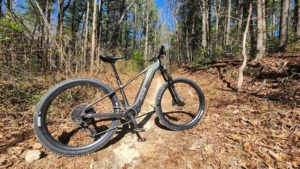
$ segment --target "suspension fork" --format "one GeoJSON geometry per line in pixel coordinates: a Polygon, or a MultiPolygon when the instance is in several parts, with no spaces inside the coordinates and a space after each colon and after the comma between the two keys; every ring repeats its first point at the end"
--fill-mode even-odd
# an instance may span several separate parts
{"type": "Polygon", "coordinates": [[[181,100],[177,91],[174,85],[173,80],[173,79],[167,69],[166,69],[162,66],[161,65],[160,70],[162,75],[166,83],[167,81],[168,85],[168,89],[173,99],[173,104],[176,104],[180,106],[184,106],[185,103],[181,100]]]}

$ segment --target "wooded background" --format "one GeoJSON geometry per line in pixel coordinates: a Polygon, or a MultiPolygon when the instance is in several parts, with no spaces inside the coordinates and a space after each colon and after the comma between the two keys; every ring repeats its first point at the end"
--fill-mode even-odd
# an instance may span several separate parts
{"type": "Polygon", "coordinates": [[[169,47],[169,54],[165,61],[169,67],[179,67],[185,64],[202,65],[208,65],[221,58],[242,57],[242,44],[250,3],[253,7],[249,28],[249,32],[246,38],[246,45],[247,53],[252,61],[257,62],[268,53],[290,50],[300,50],[299,44],[300,32],[300,9],[299,0],[197,0],[168,0],[166,4],[170,10],[160,10],[153,0],[35,0],[27,0],[23,1],[13,0],[0,0],[0,62],[1,72],[11,73],[20,70],[28,72],[61,72],[69,74],[75,74],[81,71],[89,71],[96,72],[103,71],[103,66],[99,60],[100,53],[108,55],[118,55],[126,57],[128,64],[134,69],[147,65],[150,58],[154,56],[162,43],[167,43],[169,47]],[[161,19],[166,15],[170,15],[172,19],[161,19]]]}

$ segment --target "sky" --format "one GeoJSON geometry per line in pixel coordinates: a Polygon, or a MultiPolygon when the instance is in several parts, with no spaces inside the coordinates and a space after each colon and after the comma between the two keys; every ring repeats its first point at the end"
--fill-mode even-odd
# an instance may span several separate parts
{"type": "Polygon", "coordinates": [[[172,30],[174,27],[174,23],[172,21],[172,16],[171,12],[168,7],[167,5],[167,1],[169,0],[155,0],[155,4],[156,2],[157,7],[161,9],[161,18],[162,22],[164,22],[170,26],[168,27],[172,30]]]}
{"type": "Polygon", "coordinates": [[[163,8],[164,7],[167,0],[155,0],[155,2],[159,8],[163,8]]]}
{"type": "MultiPolygon", "coordinates": [[[[172,29],[174,28],[174,25],[172,21],[172,17],[171,12],[168,7],[167,5],[167,1],[169,0],[155,0],[156,5],[159,9],[160,7],[161,13],[161,21],[169,25],[169,28],[172,29]]],[[[24,5],[24,0],[17,0],[15,1],[18,6],[23,5],[24,5]]],[[[20,12],[22,12],[21,10],[20,12]]]]}

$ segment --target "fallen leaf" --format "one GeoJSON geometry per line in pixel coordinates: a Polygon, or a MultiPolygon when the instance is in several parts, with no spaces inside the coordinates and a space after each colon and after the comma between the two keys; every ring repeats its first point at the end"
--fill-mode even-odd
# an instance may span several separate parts
{"type": "Polygon", "coordinates": [[[244,149],[247,153],[248,152],[252,150],[252,147],[250,143],[245,143],[244,145],[244,149]]]}
{"type": "Polygon", "coordinates": [[[254,126],[256,126],[260,124],[260,121],[255,119],[255,120],[250,121],[250,124],[254,126]]]}
{"type": "Polygon", "coordinates": [[[231,136],[231,140],[232,138],[233,140],[238,141],[242,139],[243,138],[235,134],[232,134],[231,136]]]}
{"type": "Polygon", "coordinates": [[[218,114],[214,114],[215,119],[216,118],[219,118],[221,116],[218,114]]]}
{"type": "Polygon", "coordinates": [[[42,144],[38,143],[34,143],[32,146],[33,149],[38,149],[42,148],[42,144]]]}
{"type": "Polygon", "coordinates": [[[299,167],[300,163],[299,166],[296,161],[293,161],[292,164],[294,167],[299,167]]]}
{"type": "Polygon", "coordinates": [[[204,149],[206,153],[211,154],[209,153],[213,153],[213,146],[211,145],[207,145],[204,149]]]}
{"type": "Polygon", "coordinates": [[[285,154],[283,153],[275,153],[274,151],[270,150],[266,151],[274,158],[279,161],[281,161],[287,158],[289,157],[285,154]]]}
{"type": "Polygon", "coordinates": [[[200,149],[200,145],[194,143],[191,147],[188,148],[189,150],[194,151],[198,149],[200,149]]]}
{"type": "Polygon", "coordinates": [[[237,114],[241,111],[239,110],[235,110],[231,113],[236,114],[237,114]]]}
{"type": "Polygon", "coordinates": [[[226,121],[225,120],[224,125],[228,127],[232,125],[228,122],[226,121]]]}
{"type": "Polygon", "coordinates": [[[247,168],[247,167],[246,163],[242,160],[239,160],[238,163],[239,165],[245,168],[247,168]]]}

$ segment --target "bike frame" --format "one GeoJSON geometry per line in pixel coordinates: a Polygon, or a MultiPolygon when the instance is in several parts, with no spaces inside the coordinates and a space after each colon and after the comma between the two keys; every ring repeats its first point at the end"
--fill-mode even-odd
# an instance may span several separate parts
{"type": "MultiPolygon", "coordinates": [[[[86,110],[88,110],[92,108],[92,106],[103,100],[108,97],[115,94],[118,90],[119,91],[121,92],[124,103],[123,107],[125,110],[125,112],[130,110],[134,110],[137,116],[140,112],[146,96],[148,92],[153,78],[156,72],[160,69],[163,77],[165,81],[169,83],[172,81],[170,76],[162,64],[160,59],[157,59],[155,62],[146,68],[138,74],[124,84],[122,84],[116,69],[114,63],[110,63],[112,65],[119,88],[116,89],[102,97],[85,107],[82,116],[87,118],[100,117],[121,118],[126,116],[123,114],[110,113],[102,114],[104,113],[89,114],[85,114],[86,110]],[[145,76],[138,92],[134,102],[132,105],[129,105],[124,89],[125,87],[143,74],[145,74],[145,76]]],[[[120,105],[116,105],[119,107],[114,107],[114,109],[121,109],[120,105]]]]}

